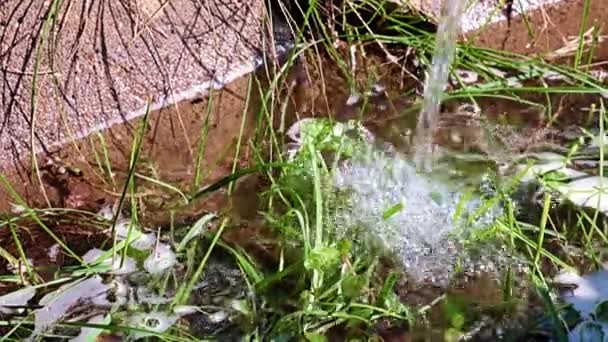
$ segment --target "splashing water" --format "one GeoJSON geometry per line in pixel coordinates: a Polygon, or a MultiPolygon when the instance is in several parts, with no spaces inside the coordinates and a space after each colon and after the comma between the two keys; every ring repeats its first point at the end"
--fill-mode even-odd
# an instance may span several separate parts
{"type": "Polygon", "coordinates": [[[321,137],[325,143],[335,138],[348,152],[348,158],[341,160],[331,172],[334,197],[330,202],[330,215],[337,238],[355,242],[353,254],[367,254],[371,246],[373,253],[384,253],[403,267],[413,282],[447,285],[458,263],[458,269],[467,272],[475,272],[476,267],[484,267],[490,264],[502,265],[502,255],[496,248],[486,249],[489,253],[469,253],[475,235],[486,228],[491,228],[502,213],[502,208],[491,188],[489,183],[475,184],[470,187],[463,186],[462,179],[455,180],[447,179],[440,171],[433,174],[419,174],[411,160],[402,155],[389,143],[378,144],[373,134],[355,123],[330,123],[321,119],[304,119],[291,127],[287,132],[297,147],[291,155],[295,157],[307,140],[321,137]]]}
{"type": "Polygon", "coordinates": [[[450,67],[455,53],[457,33],[460,28],[460,19],[463,9],[465,0],[444,0],[442,8],[442,12],[437,32],[432,66],[425,85],[423,105],[419,118],[416,131],[414,158],[417,168],[426,172],[430,172],[432,167],[432,150],[433,136],[437,123],[437,117],[440,107],[441,102],[448,79],[450,67]]]}
{"type": "Polygon", "coordinates": [[[496,271],[506,263],[506,254],[495,248],[485,248],[475,251],[469,249],[476,233],[493,226],[502,213],[501,203],[491,203],[482,195],[473,191],[465,193],[462,186],[439,179],[441,171],[431,175],[433,140],[441,102],[443,98],[456,48],[457,33],[460,28],[460,17],[465,8],[464,0],[444,0],[432,63],[425,85],[424,100],[418,122],[414,144],[413,162],[402,157],[392,149],[380,150],[368,145],[369,150],[344,162],[334,174],[333,183],[339,194],[346,194],[344,201],[340,196],[333,217],[339,237],[363,242],[362,246],[375,246],[386,252],[404,267],[410,279],[417,283],[431,283],[442,286],[447,285],[455,271],[474,272],[479,268],[496,271]],[[418,174],[420,170],[427,174],[418,174]]]}
{"type": "MultiPolygon", "coordinates": [[[[431,282],[438,285],[444,285],[448,283],[458,261],[462,262],[462,268],[468,271],[477,267],[480,260],[467,259],[463,243],[471,233],[491,226],[501,212],[500,205],[477,213],[478,208],[483,205],[483,199],[474,195],[468,198],[464,193],[447,184],[417,173],[415,167],[408,160],[379,151],[373,152],[356,157],[343,164],[335,174],[334,183],[337,189],[347,191],[348,199],[336,210],[334,218],[336,226],[345,237],[353,238],[353,233],[363,235],[355,235],[359,241],[368,241],[393,255],[407,271],[412,280],[416,282],[431,282]],[[394,211],[390,208],[401,208],[394,211]]],[[[500,258],[500,253],[493,253],[491,263],[500,264],[495,258],[500,258]]],[[[484,255],[481,259],[486,259],[491,256],[484,255]]]]}

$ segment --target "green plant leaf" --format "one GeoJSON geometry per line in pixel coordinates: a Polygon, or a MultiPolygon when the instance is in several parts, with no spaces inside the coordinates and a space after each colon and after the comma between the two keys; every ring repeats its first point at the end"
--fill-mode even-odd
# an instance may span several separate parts
{"type": "Polygon", "coordinates": [[[361,293],[364,288],[367,284],[367,280],[365,276],[361,275],[349,275],[344,277],[341,284],[342,289],[345,296],[351,299],[357,298],[361,293]]]}
{"type": "Polygon", "coordinates": [[[352,242],[348,240],[340,240],[338,243],[338,248],[341,255],[344,256],[349,255],[352,250],[352,242]]]}
{"type": "Polygon", "coordinates": [[[306,336],[307,341],[312,342],[324,342],[328,341],[326,337],[318,333],[305,333],[305,338],[306,336]]]}
{"type": "Polygon", "coordinates": [[[400,203],[395,204],[387,209],[383,212],[383,219],[385,220],[389,219],[396,214],[401,211],[405,208],[405,206],[403,202],[398,202],[400,203]]]}
{"type": "Polygon", "coordinates": [[[389,292],[386,297],[384,303],[385,308],[395,313],[407,315],[409,313],[409,309],[402,303],[399,297],[396,293],[392,292],[389,292]]]}
{"type": "Polygon", "coordinates": [[[575,309],[573,305],[568,305],[567,307],[562,310],[562,312],[560,312],[561,318],[568,329],[570,329],[574,327],[579,324],[582,320],[582,318],[580,312],[575,309]]]}
{"type": "Polygon", "coordinates": [[[601,342],[605,341],[605,334],[602,327],[599,323],[591,321],[585,321],[578,326],[576,330],[578,330],[576,335],[578,335],[579,339],[574,339],[570,338],[570,341],[591,342],[601,342]]]}
{"type": "Polygon", "coordinates": [[[460,305],[451,300],[447,300],[444,307],[446,316],[449,320],[451,327],[457,330],[461,330],[463,328],[466,321],[466,317],[460,305]]]}
{"type": "Polygon", "coordinates": [[[192,226],[188,231],[186,235],[179,244],[177,248],[177,252],[181,252],[192,239],[202,234],[207,226],[208,228],[208,223],[216,217],[216,215],[212,213],[205,215],[195,222],[192,226]]]}
{"type": "Polygon", "coordinates": [[[599,321],[605,322],[608,323],[608,301],[603,301],[597,305],[594,311],[594,317],[599,321]]]}
{"type": "Polygon", "coordinates": [[[441,193],[437,191],[432,191],[430,195],[431,195],[431,199],[437,204],[442,204],[443,202],[443,198],[441,193]]]}
{"type": "Polygon", "coordinates": [[[340,258],[341,257],[340,252],[337,248],[326,246],[319,248],[313,249],[305,261],[304,265],[306,269],[311,270],[318,270],[325,271],[339,264],[340,258]]]}

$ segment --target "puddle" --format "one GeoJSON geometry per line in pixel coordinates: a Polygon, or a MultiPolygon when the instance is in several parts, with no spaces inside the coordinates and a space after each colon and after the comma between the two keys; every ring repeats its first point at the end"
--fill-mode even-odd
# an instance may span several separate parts
{"type": "MultiPolygon", "coordinates": [[[[543,94],[519,92],[519,101],[483,97],[475,98],[476,102],[457,100],[447,101],[442,107],[438,130],[434,138],[438,173],[449,180],[477,186],[488,176],[511,176],[522,169],[517,166],[528,158],[535,158],[549,152],[559,155],[567,155],[569,147],[583,135],[582,127],[595,132],[600,115],[593,108],[601,98],[599,94],[543,94]]],[[[419,306],[428,305],[443,294],[447,297],[434,307],[430,324],[418,329],[422,338],[445,336],[445,332],[454,328],[446,317],[446,303],[453,301],[465,317],[476,317],[477,321],[467,328],[476,333],[469,337],[494,340],[510,336],[525,336],[525,331],[532,329],[535,320],[545,309],[533,286],[525,281],[517,284],[514,298],[505,297],[504,273],[471,273],[475,276],[449,284],[447,292],[441,286],[406,284],[401,288],[402,300],[419,306]]],[[[411,155],[413,138],[420,101],[415,95],[402,95],[408,92],[399,86],[395,79],[400,77],[396,70],[374,79],[373,83],[361,81],[358,93],[349,92],[346,81],[330,73],[326,67],[323,86],[313,82],[307,89],[313,100],[295,98],[299,117],[320,117],[329,116],[343,122],[355,118],[361,118],[364,124],[381,142],[390,143],[394,148],[391,153],[411,155]],[[324,93],[322,89],[342,89],[334,93],[324,93]]],[[[357,168],[350,165],[350,182],[361,182],[360,205],[350,208],[359,218],[370,217],[374,220],[362,224],[383,233],[389,245],[401,245],[399,236],[414,236],[420,239],[430,239],[441,234],[445,226],[431,222],[413,226],[420,229],[417,233],[392,236],[379,214],[402,200],[399,196],[399,182],[407,183],[407,176],[396,176],[393,182],[371,173],[371,169],[382,169],[382,164],[377,158],[368,162],[367,167],[359,167],[363,172],[356,173],[357,168]],[[376,192],[384,203],[373,202],[376,192]],[[438,228],[423,229],[427,223],[438,228]],[[376,210],[375,214],[365,215],[370,211],[376,210]]],[[[539,223],[539,202],[529,203],[535,200],[533,192],[519,202],[524,210],[518,212],[524,222],[539,223]]],[[[513,277],[527,279],[523,264],[514,263],[511,271],[522,272],[513,277]]],[[[436,262],[447,272],[446,265],[453,265],[453,260],[437,258],[436,262]]],[[[551,217],[572,215],[556,208],[551,217]]],[[[409,264],[422,269],[425,264],[417,259],[409,264]]],[[[570,257],[573,264],[586,268],[580,259],[570,257]]],[[[408,331],[403,332],[400,338],[416,338],[408,331]]],[[[565,251],[557,251],[548,243],[549,250],[563,256],[565,251]]],[[[561,219],[557,225],[567,224],[571,217],[561,219]]],[[[543,84],[538,81],[527,81],[526,86],[543,84]]],[[[405,248],[414,258],[421,253],[405,248]]],[[[556,166],[545,165],[547,170],[555,170],[556,166]]],[[[509,264],[502,260],[495,263],[504,266],[509,264]]],[[[407,199],[402,209],[407,212],[407,199]]],[[[344,215],[352,222],[353,215],[344,215]]],[[[404,225],[396,223],[397,231],[404,225]]],[[[544,80],[556,86],[555,81],[544,80]]],[[[444,242],[438,244],[447,249],[444,242]]],[[[540,157],[541,163],[548,163],[540,157]]],[[[408,199],[418,197],[407,195],[408,199]]]]}
{"type": "Polygon", "coordinates": [[[345,191],[349,199],[343,208],[338,208],[336,215],[336,226],[346,229],[345,235],[362,234],[361,240],[367,234],[377,237],[382,248],[392,252],[415,282],[426,282],[442,286],[449,284],[449,275],[455,271],[449,265],[455,266],[461,261],[461,266],[467,272],[471,266],[461,260],[464,252],[460,240],[464,241],[469,239],[468,235],[490,227],[502,211],[498,203],[486,210],[482,208],[482,201],[477,194],[469,193],[458,183],[449,184],[431,176],[419,175],[411,163],[396,156],[385,156],[380,151],[359,160],[356,156],[353,161],[344,164],[337,170],[334,183],[339,192],[345,191]],[[397,210],[388,217],[386,212],[398,205],[397,210]]]}
{"type": "MultiPolygon", "coordinates": [[[[411,160],[407,160],[395,151],[376,149],[372,141],[364,140],[374,137],[363,133],[363,147],[347,148],[350,158],[339,163],[333,174],[332,185],[337,193],[330,210],[332,222],[338,239],[345,239],[354,245],[353,254],[364,254],[371,249],[373,254],[386,258],[394,263],[391,269],[404,273],[403,283],[398,286],[399,299],[411,306],[428,311],[429,327],[412,327],[421,337],[445,334],[449,328],[444,321],[456,318],[446,317],[445,306],[457,305],[462,312],[450,313],[473,321],[462,322],[456,328],[474,329],[469,324],[483,323],[474,334],[498,338],[523,327],[528,310],[523,302],[528,299],[521,296],[515,298],[505,293],[505,286],[504,279],[508,276],[519,279],[527,279],[525,262],[523,258],[510,255],[509,249],[492,238],[476,241],[474,236],[487,234],[503,212],[500,201],[490,205],[485,196],[490,194],[490,188],[484,190],[482,184],[472,184],[469,194],[461,180],[449,181],[436,172],[429,175],[419,174],[411,160]],[[508,314],[512,319],[503,319],[508,314]]],[[[310,140],[314,132],[326,132],[317,128],[325,124],[322,119],[310,120],[297,124],[301,131],[296,137],[310,140]]],[[[337,125],[327,130],[337,137],[356,135],[356,126],[349,131],[348,125],[337,125]]],[[[517,290],[522,294],[530,285],[522,281],[517,284],[517,290]]]]}

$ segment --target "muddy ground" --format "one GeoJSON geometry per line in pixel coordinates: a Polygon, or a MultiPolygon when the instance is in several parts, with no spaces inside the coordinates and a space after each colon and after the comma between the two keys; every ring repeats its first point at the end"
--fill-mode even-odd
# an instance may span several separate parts
{"type": "MultiPolygon", "coordinates": [[[[260,119],[261,97],[256,85],[251,97],[246,97],[250,79],[246,78],[235,82],[211,98],[184,103],[151,115],[144,137],[137,172],[142,175],[168,183],[188,194],[216,181],[231,172],[234,162],[239,169],[248,166],[253,157],[251,146],[260,119]],[[210,123],[203,162],[201,182],[197,188],[192,186],[199,140],[207,116],[210,123]],[[244,129],[238,160],[233,160],[242,122],[244,129]]],[[[400,64],[390,62],[382,50],[372,47],[366,56],[358,56],[354,90],[350,88],[346,78],[333,62],[315,56],[302,59],[294,68],[277,94],[278,102],[271,105],[279,111],[286,107],[284,127],[303,117],[331,117],[341,121],[360,117],[369,129],[407,153],[411,146],[411,139],[420,103],[422,70],[411,67],[411,59],[400,64]],[[353,104],[352,95],[360,96],[353,104]]],[[[488,140],[500,134],[505,124],[518,126],[520,130],[509,133],[507,143],[513,150],[501,150],[502,154],[519,153],[545,147],[547,142],[557,145],[573,137],[568,134],[582,126],[593,127],[597,122],[597,114],[588,110],[599,101],[599,95],[553,94],[522,94],[523,99],[551,106],[552,120],[536,107],[493,98],[479,98],[481,115],[475,116],[461,110],[462,100],[445,103],[435,143],[454,150],[477,151],[495,157],[496,149],[488,140]],[[479,122],[495,124],[488,137],[487,125],[479,122]]],[[[135,121],[129,126],[118,126],[107,131],[103,135],[76,142],[67,149],[41,160],[40,178],[23,164],[8,179],[33,208],[53,207],[75,209],[93,212],[118,203],[129,167],[130,146],[140,121],[135,121]],[[107,145],[109,164],[99,143],[103,139],[107,145]],[[44,193],[35,185],[39,179],[44,185],[44,193]]],[[[228,242],[242,246],[268,265],[276,262],[278,255],[273,241],[274,237],[264,225],[256,210],[264,208],[257,194],[268,183],[257,177],[248,177],[240,181],[232,198],[221,189],[201,199],[185,205],[181,196],[141,177],[136,177],[138,210],[141,224],[154,230],[187,223],[207,212],[225,212],[238,219],[224,237],[228,242]]],[[[43,216],[47,225],[79,255],[94,247],[100,247],[109,242],[108,231],[100,231],[99,226],[91,216],[75,213],[43,216]]],[[[34,221],[22,220],[15,224],[24,249],[42,271],[43,280],[51,280],[57,267],[75,262],[63,254],[58,261],[50,259],[48,251],[55,242],[34,221]]],[[[457,289],[453,295],[477,293],[475,298],[492,306],[502,301],[499,287],[488,285],[482,278],[479,283],[469,283],[469,288],[457,289]]],[[[432,289],[415,289],[403,284],[401,299],[426,304],[438,294],[432,289]]],[[[0,245],[17,258],[17,248],[9,231],[4,229],[0,235],[0,245]]],[[[0,196],[0,208],[11,208],[9,198],[6,193],[0,196]]],[[[443,318],[439,309],[433,328],[439,329],[443,318]]],[[[258,73],[263,89],[267,84],[263,70],[258,73]]],[[[0,265],[0,273],[5,274],[10,270],[3,261],[0,265]]],[[[403,338],[404,331],[396,328],[395,339],[403,338]]],[[[393,326],[382,330],[389,339],[393,326]]],[[[344,46],[340,51],[347,57],[350,53],[344,46]]],[[[274,123],[279,128],[282,122],[277,116],[274,123]]],[[[19,207],[12,207],[13,212],[19,211],[19,207]]]]}
{"type": "MultiPolygon", "coordinates": [[[[400,64],[389,61],[384,50],[371,46],[365,57],[358,55],[356,72],[354,76],[356,90],[351,90],[345,76],[335,63],[315,57],[303,58],[293,67],[273,105],[277,111],[285,109],[284,123],[277,114],[274,125],[287,127],[298,119],[306,117],[331,117],[340,121],[359,118],[377,135],[408,153],[420,103],[422,70],[414,68],[407,58],[400,64]],[[353,104],[352,95],[360,99],[353,104]]],[[[260,119],[261,98],[257,85],[253,86],[251,96],[247,97],[249,78],[242,78],[207,99],[185,102],[151,115],[142,145],[137,170],[138,174],[165,182],[179,189],[185,194],[192,193],[201,134],[205,120],[210,120],[201,170],[199,189],[216,181],[231,172],[241,124],[245,122],[236,169],[246,167],[253,154],[250,143],[260,119]]],[[[95,212],[104,207],[116,205],[122,194],[123,186],[129,169],[130,147],[141,121],[137,120],[126,126],[116,126],[100,135],[76,142],[68,148],[40,160],[40,174],[31,171],[24,160],[7,179],[32,208],[48,207],[75,209],[95,212]],[[44,183],[43,190],[35,184],[44,183]]],[[[505,134],[510,150],[503,153],[519,153],[560,143],[576,134],[578,126],[593,126],[597,121],[597,113],[589,110],[600,99],[597,94],[520,94],[525,101],[542,104],[552,109],[551,120],[540,108],[508,100],[485,97],[477,98],[482,114],[477,117],[461,110],[463,101],[449,101],[444,105],[435,142],[451,149],[495,153],[489,140],[501,135],[501,125],[512,124],[523,129],[505,134]],[[497,124],[488,132],[488,126],[479,122],[497,124]]],[[[184,222],[205,212],[221,212],[232,206],[242,217],[253,218],[259,205],[256,198],[248,198],[263,184],[243,182],[236,192],[236,208],[221,190],[185,206],[183,198],[174,192],[136,175],[137,192],[136,196],[142,223],[151,227],[168,226],[170,211],[176,209],[174,221],[184,222]]],[[[18,203],[3,189],[0,198],[0,209],[18,211],[11,203],[18,203]]],[[[261,69],[256,75],[264,88],[266,71],[261,69]]],[[[344,47],[340,52],[347,58],[350,52],[344,47]]],[[[532,86],[540,81],[529,81],[532,86]]]]}

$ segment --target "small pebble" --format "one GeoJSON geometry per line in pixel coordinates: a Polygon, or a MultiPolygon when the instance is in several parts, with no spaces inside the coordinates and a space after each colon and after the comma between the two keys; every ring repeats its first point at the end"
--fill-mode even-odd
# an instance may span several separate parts
{"type": "Polygon", "coordinates": [[[351,106],[356,104],[359,102],[360,98],[361,97],[357,94],[353,94],[349,96],[346,102],[347,107],[348,106],[351,106]]]}

